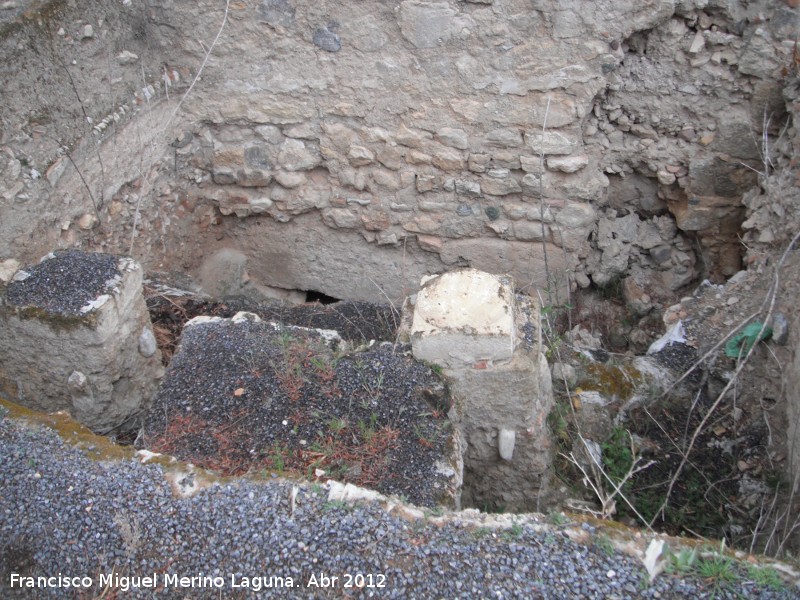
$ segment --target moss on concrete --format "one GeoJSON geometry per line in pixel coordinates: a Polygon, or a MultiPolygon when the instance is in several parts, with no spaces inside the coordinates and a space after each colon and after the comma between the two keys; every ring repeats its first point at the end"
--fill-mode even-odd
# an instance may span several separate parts
{"type": "Polygon", "coordinates": [[[31,424],[47,427],[57,432],[64,441],[81,450],[90,458],[97,460],[115,460],[133,458],[135,453],[132,447],[122,446],[116,444],[107,437],[98,435],[85,426],[77,422],[67,412],[60,412],[48,414],[30,409],[0,397],[0,406],[7,410],[9,417],[25,421],[31,424]]]}
{"type": "Polygon", "coordinates": [[[631,365],[612,365],[596,363],[592,363],[584,366],[582,376],[579,381],[577,387],[584,391],[596,391],[607,398],[625,401],[631,398],[636,389],[647,381],[645,375],[631,365]]]}
{"type": "Polygon", "coordinates": [[[60,333],[73,331],[81,327],[86,327],[91,328],[96,324],[97,318],[96,313],[93,311],[83,315],[66,315],[49,311],[40,307],[31,306],[19,307],[9,306],[7,305],[0,311],[6,315],[12,314],[23,320],[35,320],[44,323],[54,331],[60,333]]]}

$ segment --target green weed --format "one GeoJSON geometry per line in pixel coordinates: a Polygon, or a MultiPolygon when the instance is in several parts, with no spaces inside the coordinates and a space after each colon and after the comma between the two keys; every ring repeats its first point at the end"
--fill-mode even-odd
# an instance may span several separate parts
{"type": "Polygon", "coordinates": [[[502,538],[507,541],[512,541],[518,539],[522,536],[523,532],[523,528],[520,524],[515,523],[508,529],[504,531],[501,535],[502,538]]]}
{"type": "Polygon", "coordinates": [[[738,578],[735,569],[733,559],[720,554],[716,554],[709,557],[701,558],[696,567],[696,574],[702,578],[707,580],[714,584],[715,587],[734,583],[738,578]]]}
{"type": "Polygon", "coordinates": [[[691,573],[698,559],[698,552],[696,548],[690,549],[681,549],[678,554],[671,553],[669,562],[666,567],[666,571],[670,573],[691,573]]]}
{"type": "Polygon", "coordinates": [[[371,413],[369,423],[362,420],[358,421],[357,425],[360,434],[365,443],[370,443],[374,439],[376,432],[376,428],[378,416],[376,413],[371,413]]]}
{"type": "Polygon", "coordinates": [[[328,423],[328,428],[332,433],[337,435],[347,427],[347,421],[342,418],[331,418],[328,423]]]}
{"type": "Polygon", "coordinates": [[[718,552],[714,552],[707,556],[703,556],[697,548],[690,549],[683,549],[677,554],[671,554],[666,569],[668,573],[691,575],[704,579],[708,583],[712,585],[715,590],[724,587],[728,587],[739,579],[735,567],[735,561],[724,554],[724,540],[718,552]]]}
{"type": "Polygon", "coordinates": [[[633,457],[630,445],[630,435],[627,430],[621,427],[616,427],[609,438],[601,445],[602,451],[602,456],[605,472],[616,482],[621,481],[629,472],[633,463],[633,457]]]}
{"type": "Polygon", "coordinates": [[[784,582],[777,570],[772,567],[762,567],[754,565],[748,565],[747,569],[749,578],[760,587],[768,588],[776,591],[780,591],[786,587],[784,582]]]}
{"type": "Polygon", "coordinates": [[[610,538],[606,534],[602,534],[594,539],[593,545],[600,551],[604,554],[609,557],[613,556],[615,552],[615,548],[610,538]]]}
{"type": "Polygon", "coordinates": [[[336,510],[348,510],[351,506],[344,501],[340,500],[329,500],[323,504],[323,511],[330,512],[336,510]]]}
{"type": "Polygon", "coordinates": [[[434,517],[441,517],[444,513],[444,507],[438,506],[433,508],[424,510],[425,518],[434,517]]]}
{"type": "Polygon", "coordinates": [[[428,365],[432,372],[438,376],[442,376],[443,374],[443,369],[440,365],[433,363],[428,363],[428,365]]]}
{"type": "Polygon", "coordinates": [[[566,448],[570,442],[569,423],[567,417],[569,414],[569,407],[565,401],[557,401],[554,405],[547,418],[547,422],[550,430],[554,437],[558,442],[559,446],[566,448]]]}

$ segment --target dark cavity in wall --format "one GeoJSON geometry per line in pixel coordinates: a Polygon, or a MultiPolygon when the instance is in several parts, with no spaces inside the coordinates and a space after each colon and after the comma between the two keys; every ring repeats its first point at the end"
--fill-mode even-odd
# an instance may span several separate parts
{"type": "Polygon", "coordinates": [[[324,305],[328,305],[340,302],[341,299],[333,297],[321,292],[314,290],[308,290],[303,292],[306,294],[306,302],[311,303],[318,303],[324,305]]]}

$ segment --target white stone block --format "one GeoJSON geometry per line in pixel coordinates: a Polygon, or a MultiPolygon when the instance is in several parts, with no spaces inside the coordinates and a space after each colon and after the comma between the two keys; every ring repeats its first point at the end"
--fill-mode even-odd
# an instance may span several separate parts
{"type": "Polygon", "coordinates": [[[472,269],[465,269],[444,274],[424,282],[416,301],[411,330],[412,351],[415,358],[432,362],[448,368],[459,368],[486,361],[490,362],[507,360],[512,357],[515,337],[513,306],[514,302],[513,287],[510,277],[499,276],[472,269]]]}
{"type": "Polygon", "coordinates": [[[503,460],[510,462],[512,460],[515,446],[515,430],[501,429],[498,436],[498,448],[500,456],[503,460]]]}

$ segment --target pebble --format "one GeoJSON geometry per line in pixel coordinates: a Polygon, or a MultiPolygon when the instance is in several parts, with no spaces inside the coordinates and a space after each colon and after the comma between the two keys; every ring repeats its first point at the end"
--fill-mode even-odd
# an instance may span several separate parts
{"type": "Polygon", "coordinates": [[[318,47],[326,51],[335,53],[339,51],[342,45],[340,37],[327,27],[322,27],[315,30],[312,39],[313,43],[318,47]]]}
{"type": "Polygon", "coordinates": [[[789,324],[785,315],[781,313],[776,313],[772,320],[773,335],[772,338],[774,342],[779,345],[785,345],[788,340],[789,330],[789,324]]]}
{"type": "Polygon", "coordinates": [[[456,210],[457,215],[462,216],[469,216],[473,215],[473,210],[469,205],[461,203],[463,204],[459,204],[456,210]]]}
{"type": "MultiPolygon", "coordinates": [[[[486,535],[466,526],[407,521],[390,515],[375,502],[351,506],[328,502],[323,490],[293,482],[234,480],[207,488],[186,499],[175,498],[158,465],[142,465],[132,461],[94,462],[63,442],[52,430],[23,427],[0,415],[0,553],[0,564],[23,575],[90,577],[91,587],[80,591],[82,596],[117,595],[119,586],[104,590],[99,581],[100,574],[147,576],[155,573],[160,585],[166,576],[223,578],[183,588],[132,587],[124,598],[184,597],[201,598],[235,597],[252,598],[294,597],[413,598],[585,598],[640,597],[793,598],[791,590],[760,589],[744,577],[734,587],[714,589],[700,579],[662,575],[648,586],[643,566],[627,555],[606,553],[574,542],[554,531],[535,531],[523,525],[519,531],[486,535]],[[330,588],[310,587],[308,583],[324,581],[322,575],[339,578],[330,588]],[[237,588],[246,579],[274,586],[237,588]],[[292,578],[294,589],[276,587],[292,578]]],[[[64,588],[10,589],[4,576],[2,598],[64,598],[64,588]]]]}

